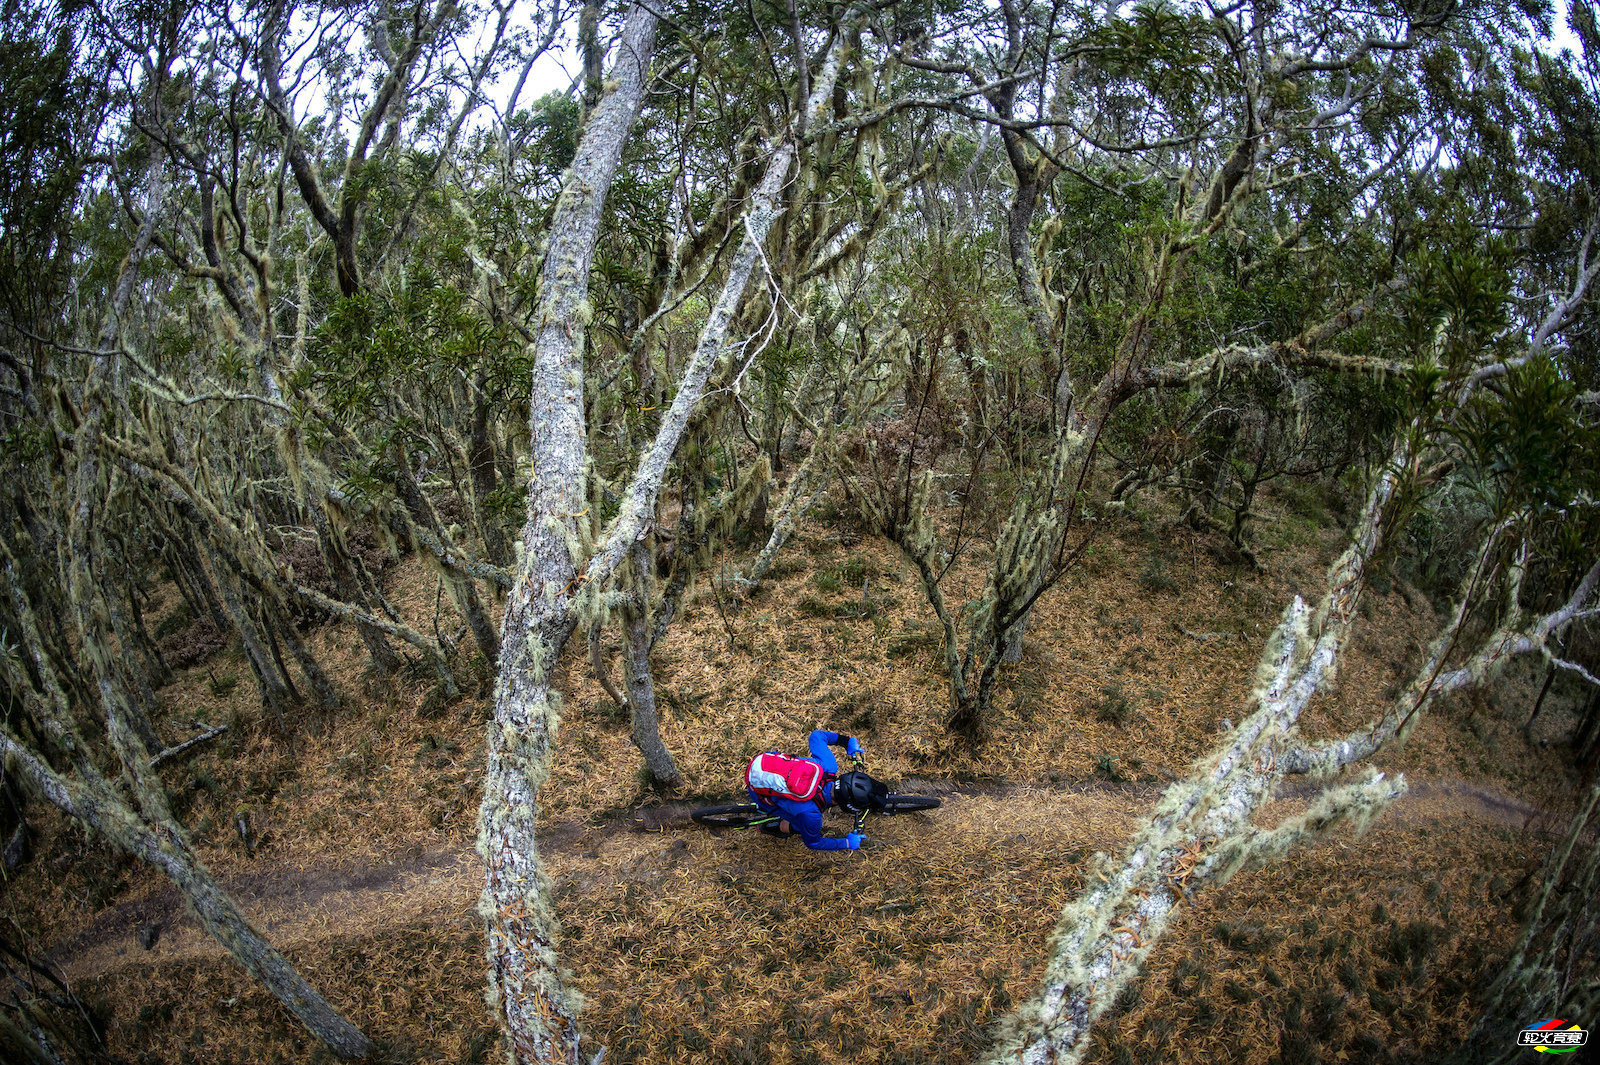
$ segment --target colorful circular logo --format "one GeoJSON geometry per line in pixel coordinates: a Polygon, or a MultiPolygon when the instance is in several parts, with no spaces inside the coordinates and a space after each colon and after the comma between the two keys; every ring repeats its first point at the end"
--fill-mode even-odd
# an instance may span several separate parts
{"type": "Polygon", "coordinates": [[[1586,1044],[1588,1032],[1579,1024],[1570,1024],[1567,1019],[1552,1018],[1538,1021],[1518,1034],[1518,1045],[1544,1053],[1564,1054],[1574,1052],[1586,1044]]]}

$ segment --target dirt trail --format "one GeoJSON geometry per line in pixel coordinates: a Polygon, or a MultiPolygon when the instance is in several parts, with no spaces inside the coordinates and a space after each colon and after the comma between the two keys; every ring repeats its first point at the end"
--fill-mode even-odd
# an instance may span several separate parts
{"type": "MultiPolygon", "coordinates": [[[[424,851],[414,848],[375,862],[321,864],[307,869],[285,861],[220,879],[247,917],[285,950],[332,935],[357,935],[413,920],[472,923],[482,876],[475,853],[459,848],[424,851]]],[[[1024,843],[1002,812],[1007,803],[1022,800],[1075,828],[1092,846],[1115,849],[1160,793],[1162,785],[1081,781],[1059,784],[964,784],[909,778],[899,785],[903,791],[944,797],[944,807],[932,816],[942,825],[975,837],[1024,843]]],[[[200,928],[175,891],[168,887],[102,910],[83,927],[49,947],[48,956],[69,978],[79,979],[136,965],[222,957],[223,949],[200,928]],[[158,939],[148,950],[139,945],[140,930],[158,926],[158,939]]],[[[712,838],[687,818],[693,804],[676,803],[644,808],[606,823],[560,822],[545,826],[540,839],[556,888],[588,891],[600,880],[638,877],[649,862],[604,861],[625,856],[607,843],[671,835],[668,854],[688,855],[689,841],[712,838]]],[[[1412,780],[1409,793],[1385,815],[1407,824],[1469,819],[1523,829],[1540,820],[1541,812],[1497,790],[1458,779],[1412,780]]],[[[868,825],[868,835],[886,846],[906,845],[938,829],[929,822],[907,829],[908,818],[880,820],[868,825]]],[[[1279,789],[1273,806],[1297,804],[1317,792],[1318,785],[1298,781],[1279,789]]]]}

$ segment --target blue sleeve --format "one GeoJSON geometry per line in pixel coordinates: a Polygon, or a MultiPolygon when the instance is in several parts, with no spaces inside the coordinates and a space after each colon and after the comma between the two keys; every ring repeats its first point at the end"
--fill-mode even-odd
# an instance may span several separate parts
{"type": "Polygon", "coordinates": [[[798,816],[791,820],[791,827],[799,833],[806,846],[813,850],[838,850],[848,848],[846,839],[823,837],[822,832],[822,818],[820,812],[813,812],[808,816],[798,816]]]}
{"type": "Polygon", "coordinates": [[[820,763],[827,772],[836,774],[839,768],[836,758],[829,746],[840,742],[844,737],[840,734],[818,729],[811,732],[808,739],[808,745],[811,757],[820,763]]]}

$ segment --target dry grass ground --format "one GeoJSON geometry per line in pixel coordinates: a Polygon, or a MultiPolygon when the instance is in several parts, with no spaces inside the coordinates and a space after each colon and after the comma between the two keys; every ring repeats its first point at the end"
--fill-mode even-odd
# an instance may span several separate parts
{"type": "MultiPolygon", "coordinates": [[[[683,795],[662,798],[641,787],[625,721],[569,651],[561,748],[543,802],[549,869],[567,937],[562,953],[589,1000],[586,1024],[616,1062],[967,1062],[989,1041],[989,1025],[1036,986],[1056,912],[1079,888],[1093,852],[1119,849],[1160,789],[1214,741],[1222,718],[1238,719],[1261,641],[1291,593],[1313,594],[1338,535],[1287,502],[1271,512],[1266,574],[1219,560],[1207,541],[1134,512],[1116,519],[1077,573],[1040,603],[1021,664],[1001,682],[995,740],[977,752],[949,738],[933,618],[908,567],[882,542],[841,543],[838,529],[814,523],[783,555],[779,574],[749,602],[716,601],[703,580],[656,658],[665,738],[689,781],[683,795]],[[696,830],[669,804],[729,794],[748,755],[772,747],[798,748],[817,725],[858,733],[880,774],[959,789],[937,813],[872,824],[873,847],[857,855],[812,854],[792,842],[696,830]]],[[[393,1061],[464,1063],[496,1059],[485,1010],[472,845],[486,710],[483,678],[462,655],[472,695],[446,704],[428,677],[374,678],[362,671],[354,630],[328,624],[307,634],[351,701],[339,714],[262,722],[242,660],[230,649],[165,689],[169,733],[194,718],[234,726],[218,744],[163,773],[203,857],[310,978],[382,1041],[393,1061]],[[250,855],[229,826],[244,812],[260,840],[250,855]]],[[[1471,1016],[1482,969],[1515,931],[1513,886],[1548,846],[1544,828],[1440,784],[1357,842],[1340,836],[1198,898],[1099,1034],[1095,1061],[1408,1060],[1452,1045],[1471,1016]]],[[[61,821],[45,818],[38,857],[0,888],[0,907],[40,944],[54,944],[86,994],[109,1014],[114,1045],[132,1061],[221,1062],[312,1061],[319,1054],[275,1003],[184,923],[159,877],[106,855],[61,821]],[[133,943],[136,927],[162,918],[164,938],[148,953],[133,943]]],[[[1440,778],[1462,778],[1558,817],[1572,786],[1552,755],[1517,734],[1535,685],[1515,671],[1480,698],[1447,702],[1385,766],[1440,778]]],[[[1436,623],[1426,598],[1397,584],[1372,597],[1337,689],[1306,714],[1308,733],[1334,732],[1365,720],[1407,675],[1436,623]]],[[[390,596],[424,629],[434,616],[435,580],[412,559],[390,574],[390,596]]],[[[970,563],[951,572],[950,602],[973,598],[982,573],[970,563]]],[[[1540,718],[1547,739],[1571,727],[1560,706],[1540,718]]]]}

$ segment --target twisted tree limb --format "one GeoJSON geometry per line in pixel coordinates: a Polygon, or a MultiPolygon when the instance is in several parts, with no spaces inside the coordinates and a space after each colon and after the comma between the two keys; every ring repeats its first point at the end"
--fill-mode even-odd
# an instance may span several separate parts
{"type": "Polygon", "coordinates": [[[1370,492],[1350,546],[1329,570],[1325,595],[1314,613],[1296,596],[1269,641],[1259,666],[1254,712],[1230,733],[1222,745],[1197,763],[1189,779],[1170,788],[1119,863],[1102,862],[1095,885],[1065,908],[1053,936],[1050,960],[1038,995],[1009,1018],[989,1062],[1040,1065],[1080,1061],[1094,1021],[1110,1006],[1122,985],[1137,973],[1182,901],[1205,881],[1224,879],[1238,869],[1277,856],[1299,841],[1347,820],[1360,827],[1406,788],[1403,779],[1387,780],[1378,775],[1324,795],[1308,812],[1265,832],[1250,823],[1282,772],[1275,751],[1314,694],[1331,675],[1346,639],[1364,581],[1366,564],[1381,543],[1384,514],[1394,497],[1400,473],[1411,463],[1409,449],[1402,443],[1370,492]]]}

